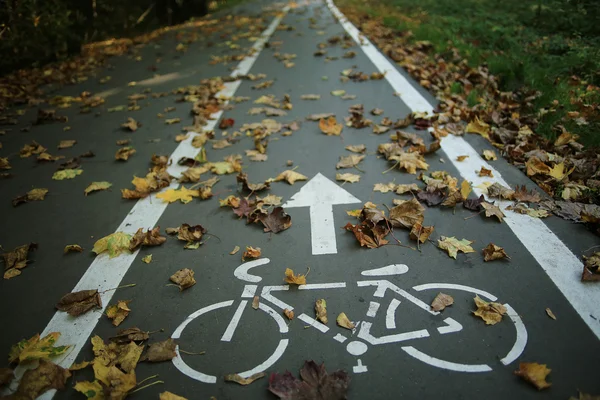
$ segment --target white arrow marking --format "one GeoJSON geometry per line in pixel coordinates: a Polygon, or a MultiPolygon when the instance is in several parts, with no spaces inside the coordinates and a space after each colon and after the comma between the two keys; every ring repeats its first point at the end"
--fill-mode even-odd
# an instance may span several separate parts
{"type": "Polygon", "coordinates": [[[360,201],[345,190],[324,176],[319,172],[299,190],[283,207],[291,208],[306,207],[310,208],[311,237],[312,251],[312,255],[331,254],[337,254],[336,238],[332,205],[361,203],[360,201]]]}

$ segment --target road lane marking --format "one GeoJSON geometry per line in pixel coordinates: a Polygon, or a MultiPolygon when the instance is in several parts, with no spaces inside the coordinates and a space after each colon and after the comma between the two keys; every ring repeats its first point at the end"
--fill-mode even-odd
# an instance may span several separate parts
{"type": "MultiPolygon", "coordinates": [[[[52,360],[63,368],[69,368],[73,363],[90,336],[110,301],[115,291],[110,289],[118,287],[137,255],[139,250],[131,254],[124,254],[111,259],[105,254],[98,255],[72,291],[96,289],[101,293],[102,309],[97,311],[89,312],[78,317],[72,317],[64,312],[56,312],[42,333],[42,337],[52,332],[60,332],[61,336],[56,345],[72,345],[71,351],[52,360]]],[[[155,226],[158,220],[165,210],[168,204],[156,198],[154,194],[144,199],[140,199],[133,207],[131,211],[116,230],[132,234],[140,227],[150,228],[155,226]]],[[[269,26],[255,42],[252,47],[250,55],[240,62],[230,76],[246,75],[260,54],[263,47],[287,13],[290,7],[285,7],[279,15],[275,17],[269,26]]],[[[176,163],[182,156],[195,157],[200,150],[191,145],[195,133],[191,133],[187,140],[181,142],[170,157],[171,165],[167,171],[177,179],[187,167],[180,166],[176,163]]],[[[0,393],[7,394],[14,392],[27,368],[19,365],[14,371],[15,377],[8,388],[4,389],[0,393]]],[[[240,85],[242,81],[226,82],[225,87],[217,96],[232,96],[240,85]]],[[[213,129],[219,121],[223,110],[211,115],[213,117],[203,129],[209,131],[213,129]]],[[[49,390],[37,399],[51,400],[57,390],[49,390]]],[[[180,183],[174,182],[162,191],[171,188],[176,188],[180,183]]]]}
{"type": "Polygon", "coordinates": [[[222,337],[221,336],[221,341],[230,342],[237,327],[239,323],[245,307],[249,301],[243,299],[238,307],[235,312],[222,337]]]}
{"type": "Polygon", "coordinates": [[[486,364],[471,365],[455,363],[439,359],[428,355],[422,352],[411,346],[405,346],[401,348],[406,352],[406,353],[419,360],[425,363],[438,368],[454,371],[461,372],[470,372],[474,373],[481,372],[488,372],[493,369],[486,364]]]}
{"type": "MultiPolygon", "coordinates": [[[[511,212],[506,215],[505,222],[550,278],[567,299],[575,310],[598,338],[600,338],[600,312],[597,306],[600,296],[600,286],[581,284],[580,278],[583,265],[576,255],[539,219],[511,212]]],[[[434,108],[398,70],[339,10],[331,0],[326,0],[327,5],[346,31],[355,41],[380,72],[385,73],[385,78],[395,91],[400,93],[400,98],[412,111],[433,113],[434,108]]],[[[497,182],[505,186],[509,186],[502,178],[500,173],[487,163],[468,142],[461,137],[450,135],[441,140],[441,148],[464,179],[475,182],[483,180],[474,172],[483,166],[491,170],[495,178],[487,178],[486,181],[497,182]],[[456,162],[457,155],[470,155],[462,162],[456,162]]],[[[474,187],[474,192],[478,195],[482,194],[481,190],[474,187]]],[[[499,205],[503,207],[508,204],[500,200],[499,205]]]]}
{"type": "Polygon", "coordinates": [[[390,302],[386,311],[386,329],[396,329],[396,324],[395,317],[396,311],[399,306],[402,302],[394,297],[390,302]]]}
{"type": "Polygon", "coordinates": [[[355,197],[335,183],[324,176],[319,172],[310,180],[282,206],[285,208],[309,207],[311,230],[311,243],[313,255],[331,254],[337,254],[336,232],[333,213],[333,205],[360,203],[360,200],[355,197]]]}

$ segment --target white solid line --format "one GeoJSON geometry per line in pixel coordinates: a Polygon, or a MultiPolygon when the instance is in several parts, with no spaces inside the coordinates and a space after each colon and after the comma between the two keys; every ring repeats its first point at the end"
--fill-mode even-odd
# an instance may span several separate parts
{"type": "Polygon", "coordinates": [[[497,300],[497,297],[485,291],[468,286],[464,285],[447,283],[430,283],[414,286],[413,289],[417,291],[421,291],[431,289],[452,289],[465,291],[482,296],[492,302],[497,300]]]}
{"type": "Polygon", "coordinates": [[[181,357],[179,350],[179,345],[176,345],[175,351],[177,355],[172,361],[176,368],[185,375],[193,379],[206,383],[217,383],[217,377],[215,376],[205,374],[195,370],[190,367],[185,363],[181,357]]]}
{"type": "Polygon", "coordinates": [[[515,343],[513,347],[505,357],[500,360],[502,364],[507,365],[511,363],[517,359],[521,355],[525,348],[528,338],[528,334],[520,316],[518,314],[508,303],[504,304],[507,310],[507,314],[515,325],[516,331],[516,338],[515,343]]]}
{"type": "Polygon", "coordinates": [[[256,285],[245,285],[241,297],[244,298],[253,298],[255,295],[258,288],[258,286],[256,285]]]}
{"type": "Polygon", "coordinates": [[[396,329],[395,314],[398,307],[401,303],[399,299],[393,298],[390,302],[386,312],[386,328],[389,329],[396,329]]]}
{"type": "Polygon", "coordinates": [[[449,362],[428,355],[411,346],[403,346],[402,349],[403,350],[413,357],[429,365],[443,369],[460,372],[468,372],[472,373],[493,371],[487,364],[478,364],[472,365],[449,362]]]}
{"type": "MultiPolygon", "coordinates": [[[[600,338],[600,312],[597,305],[600,300],[600,285],[582,285],[580,278],[583,265],[576,255],[540,220],[529,216],[511,212],[505,218],[506,223],[516,236],[539,264],[598,338],[600,338]]],[[[328,6],[347,32],[358,44],[380,72],[387,72],[385,78],[395,91],[401,94],[400,98],[412,111],[432,113],[434,108],[411,84],[383,54],[365,38],[353,24],[337,9],[332,0],[326,0],[328,6]]],[[[482,166],[492,170],[494,177],[487,180],[508,186],[499,173],[480,157],[473,147],[461,137],[450,135],[441,140],[441,147],[463,178],[469,181],[480,182],[481,178],[474,172],[482,166]],[[470,155],[464,162],[456,162],[458,155],[470,155]]],[[[474,192],[478,195],[482,194],[480,189],[474,188],[474,192]]],[[[503,207],[506,202],[499,202],[503,207]]]]}
{"type": "Polygon", "coordinates": [[[261,281],[262,277],[254,275],[248,273],[249,270],[258,266],[264,265],[270,262],[270,258],[262,258],[247,262],[237,267],[234,271],[234,276],[237,278],[248,282],[257,283],[261,281]]]}
{"type": "Polygon", "coordinates": [[[221,336],[221,341],[230,342],[235,331],[239,323],[245,307],[249,301],[245,300],[242,300],[239,305],[235,312],[222,337],[221,336]]]}
{"type": "Polygon", "coordinates": [[[280,300],[272,295],[270,291],[285,291],[289,290],[289,285],[280,285],[276,286],[266,286],[262,288],[261,296],[263,299],[272,303],[278,307],[283,310],[287,308],[287,309],[291,311],[295,308],[280,300]]]}
{"type": "Polygon", "coordinates": [[[171,338],[175,339],[179,339],[182,332],[185,328],[191,321],[208,312],[221,308],[231,306],[234,302],[234,300],[228,300],[230,301],[225,301],[218,303],[213,304],[202,308],[196,311],[190,315],[179,325],[171,336],[171,338]]]}
{"type": "Polygon", "coordinates": [[[243,378],[247,378],[252,375],[256,373],[262,372],[274,364],[284,353],[286,349],[290,339],[281,339],[274,353],[266,360],[262,363],[256,367],[250,370],[238,374],[243,378]]]}
{"type": "Polygon", "coordinates": [[[282,316],[269,306],[263,303],[259,303],[259,308],[265,312],[273,318],[278,325],[279,329],[279,332],[283,334],[288,332],[288,326],[282,316]]]}
{"type": "Polygon", "coordinates": [[[376,317],[378,311],[381,303],[370,301],[369,307],[366,315],[369,317],[373,318],[376,317]]]}
{"type": "Polygon", "coordinates": [[[337,250],[336,235],[333,212],[333,205],[359,203],[360,201],[344,189],[321,174],[322,173],[318,173],[310,180],[282,206],[286,208],[305,207],[309,207],[311,230],[311,246],[313,255],[332,254],[336,254],[337,250]]]}
{"type": "Polygon", "coordinates": [[[387,266],[368,270],[362,271],[360,275],[367,276],[383,276],[398,275],[406,273],[409,269],[407,265],[403,264],[393,264],[387,266]]]}
{"type": "Polygon", "coordinates": [[[363,321],[360,327],[357,337],[360,338],[373,345],[379,345],[399,342],[409,340],[423,338],[430,336],[426,329],[407,332],[399,334],[385,335],[377,338],[373,336],[370,332],[371,326],[372,328],[372,323],[370,322],[363,321]]]}
{"type": "Polygon", "coordinates": [[[458,332],[462,330],[462,325],[452,318],[447,318],[443,320],[447,325],[448,326],[438,327],[437,329],[440,334],[446,334],[451,333],[458,332]]]}
{"type": "Polygon", "coordinates": [[[298,288],[300,290],[311,290],[326,289],[343,288],[347,287],[345,282],[335,282],[333,283],[311,284],[299,285],[298,288]]]}
{"type": "Polygon", "coordinates": [[[303,313],[298,316],[298,318],[307,324],[317,329],[323,333],[326,333],[329,329],[329,327],[303,313]]]}
{"type": "MultiPolygon", "coordinates": [[[[126,254],[110,259],[105,253],[97,256],[73,290],[73,292],[90,289],[97,289],[101,294],[103,308],[97,312],[90,312],[75,318],[64,312],[57,311],[42,333],[42,337],[52,332],[60,332],[61,336],[56,345],[72,345],[71,350],[64,355],[55,358],[51,361],[65,368],[69,368],[73,363],[94,329],[104,310],[109,303],[115,291],[110,289],[118,287],[137,255],[137,251],[131,254],[126,254]]],[[[153,195],[138,201],[116,230],[132,234],[140,227],[153,228],[166,208],[168,204],[153,195]]],[[[231,76],[247,74],[258,57],[262,48],[290,8],[286,6],[280,15],[275,18],[259,39],[252,46],[253,53],[240,62],[237,68],[233,71],[231,76]]],[[[170,157],[171,165],[167,171],[177,179],[185,168],[176,163],[182,155],[194,157],[200,150],[191,146],[193,133],[187,140],[181,142],[170,157]]],[[[9,388],[3,390],[1,394],[8,394],[16,390],[26,367],[18,366],[14,372],[15,376],[9,388]]],[[[221,94],[232,95],[241,83],[239,80],[234,82],[228,82],[221,94]]],[[[222,110],[212,116],[204,130],[213,130],[222,115],[222,110]]],[[[56,391],[51,389],[40,397],[46,400],[52,399],[56,391]]],[[[178,182],[173,182],[168,188],[162,190],[178,187],[178,182]]]]}
{"type": "Polygon", "coordinates": [[[430,306],[414,296],[390,282],[385,280],[379,280],[375,281],[361,281],[357,282],[358,287],[373,286],[378,286],[374,294],[375,297],[384,297],[386,289],[389,289],[405,298],[417,306],[424,310],[433,315],[438,315],[440,312],[432,311],[430,306]]]}
{"type": "Polygon", "coordinates": [[[346,337],[338,333],[332,338],[335,340],[341,343],[344,343],[347,339],[346,337]]]}

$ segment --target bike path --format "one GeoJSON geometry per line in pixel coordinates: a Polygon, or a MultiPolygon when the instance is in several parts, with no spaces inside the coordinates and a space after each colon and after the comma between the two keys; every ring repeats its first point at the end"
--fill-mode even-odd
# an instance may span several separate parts
{"type": "MultiPolygon", "coordinates": [[[[258,225],[246,225],[226,208],[219,208],[217,199],[239,192],[234,175],[223,176],[213,190],[220,194],[209,201],[169,205],[157,224],[163,228],[200,223],[212,234],[197,251],[182,250],[182,242],[170,239],[162,246],[142,249],[121,282],[137,286],[116,291],[112,301],[131,299],[132,312],[121,327],[137,326],[145,330],[165,329],[153,339],[168,338],[191,313],[209,305],[233,301],[192,321],[181,334],[179,346],[189,352],[207,352],[203,355],[182,355],[182,360],[197,371],[218,377],[217,383],[202,383],[182,373],[171,363],[141,364],[136,371],[139,378],[157,374],[166,384],[145,389],[131,398],[152,398],[166,389],[188,398],[269,398],[266,378],[245,387],[223,382],[222,376],[229,373],[247,371],[269,358],[283,340],[288,340],[286,350],[268,372],[291,370],[295,374],[306,358],[325,363],[329,370],[344,369],[351,373],[350,398],[431,397],[445,395],[456,399],[483,396],[494,398],[567,398],[580,390],[593,393],[599,391],[594,372],[600,348],[598,340],[512,231],[504,224],[480,217],[462,209],[427,208],[424,225],[435,225],[434,241],[441,235],[475,240],[473,247],[479,251],[491,241],[505,248],[512,260],[486,263],[478,252],[453,259],[429,242],[418,251],[394,245],[372,250],[360,248],[353,235],[340,228],[355,219],[345,213],[368,201],[391,206],[396,194],[373,192],[373,185],[380,182],[413,183],[416,176],[393,170],[383,175],[389,164],[373,155],[379,143],[388,141],[387,135],[374,136],[369,128],[358,130],[345,127],[341,138],[321,135],[317,123],[303,120],[310,113],[332,112],[341,120],[350,105],[361,103],[365,109],[382,108],[386,117],[396,120],[410,111],[385,80],[341,83],[339,77],[342,70],[352,67],[369,74],[375,70],[371,61],[355,46],[356,58],[327,61],[313,56],[319,42],[344,33],[325,6],[318,4],[292,10],[281,22],[295,29],[275,31],[270,43],[282,42],[280,47],[263,49],[251,70],[276,81],[269,89],[258,91],[251,88],[255,83],[244,81],[234,95],[255,98],[263,94],[290,95],[293,107],[280,121],[302,120],[302,127],[291,135],[269,142],[267,162],[257,163],[244,160],[244,169],[253,183],[265,180],[288,168],[285,163],[291,159],[299,172],[311,178],[320,174],[335,183],[336,167],[340,156],[349,155],[344,146],[365,143],[369,153],[359,167],[364,170],[360,182],[341,186],[361,203],[333,206],[337,254],[312,255],[310,210],[306,207],[286,209],[293,222],[292,228],[275,235],[264,233],[258,225]],[[242,254],[228,255],[235,245],[260,247],[270,262],[250,271],[262,278],[257,287],[282,285],[286,267],[303,274],[309,267],[308,284],[345,283],[345,287],[271,292],[275,298],[294,307],[296,315],[284,334],[274,318],[247,305],[229,344],[220,340],[241,300],[245,283],[233,276],[242,254]],[[469,286],[492,294],[514,309],[528,332],[523,353],[506,366],[501,361],[518,341],[515,325],[508,317],[493,327],[472,316],[474,294],[455,289],[413,289],[419,285],[439,283],[469,286]],[[369,345],[366,353],[356,356],[347,352],[347,344],[358,336],[335,325],[335,317],[342,311],[353,321],[372,321],[371,333],[376,337],[426,330],[430,336],[381,345],[369,345]],[[453,296],[456,303],[435,317],[406,297],[388,290],[382,298],[374,297],[375,286],[358,286],[358,282],[385,280],[428,304],[440,290],[453,296]],[[540,393],[511,374],[522,361],[545,363],[552,369],[550,389],[540,393]],[[297,318],[301,313],[314,317],[314,300],[327,299],[330,329],[324,333],[297,318]],[[460,365],[487,365],[489,372],[460,372],[432,366],[414,357],[417,352],[460,365]],[[197,285],[183,292],[166,284],[170,275],[182,267],[195,270],[197,285]],[[402,263],[409,268],[405,274],[375,278],[363,276],[361,271],[402,263]],[[274,52],[297,54],[290,69],[273,57],[274,52]],[[461,331],[440,334],[448,317],[462,325],[461,331]],[[386,326],[386,312],[390,304],[399,301],[392,328],[386,326]],[[343,100],[329,93],[341,89],[358,97],[354,100],[343,100]],[[321,94],[321,101],[300,101],[301,94],[321,94]],[[367,316],[372,301],[380,304],[376,318],[367,316]],[[342,344],[332,338],[338,333],[349,338],[342,344]],[[148,253],[154,256],[150,265],[140,261],[148,253]],[[555,322],[545,314],[547,307],[558,317],[555,322]],[[364,371],[353,373],[359,357],[364,371]]],[[[85,262],[75,260],[69,274],[61,270],[59,279],[49,279],[56,271],[37,268],[3,284],[2,296],[18,293],[33,285],[38,298],[8,309],[2,320],[22,320],[1,339],[4,347],[43,328],[54,312],[49,307],[61,295],[71,290],[92,258],[86,256],[85,262]],[[46,280],[27,275],[47,273],[46,280]]],[[[67,197],[60,197],[71,213],[61,216],[60,224],[39,211],[57,233],[45,235],[40,228],[40,243],[58,242],[56,236],[69,231],[82,238],[81,226],[87,228],[86,235],[100,237],[112,232],[132,205],[119,200],[118,191],[83,206],[90,222],[84,222],[67,197]],[[110,210],[108,217],[98,215],[98,209],[110,210]]],[[[547,224],[562,228],[557,234],[577,253],[595,238],[575,227],[554,221],[547,224]]],[[[106,168],[117,188],[129,186],[130,175],[142,173],[154,148],[143,146],[149,154],[136,158],[144,162],[124,164],[122,174],[106,168]]],[[[264,117],[246,114],[255,103],[240,103],[223,115],[240,123],[261,121],[264,117]]],[[[273,182],[270,192],[288,201],[308,182],[287,183],[273,182]]],[[[455,177],[461,175],[441,152],[427,158],[431,171],[445,170],[455,177]]],[[[254,147],[247,138],[223,150],[207,150],[213,160],[254,147]]],[[[512,185],[528,181],[509,166],[497,161],[494,165],[512,185]]],[[[106,318],[101,318],[93,333],[105,338],[115,334],[115,329],[106,318]]],[[[103,132],[97,132],[95,148],[106,148],[106,164],[114,146],[102,143],[103,132]]],[[[177,145],[162,139],[155,152],[170,153],[177,145]]],[[[36,256],[35,266],[51,262],[65,264],[61,257],[45,261],[42,250],[36,256]]],[[[406,232],[397,229],[393,234],[404,244],[412,245],[406,232]]],[[[226,67],[208,67],[206,75],[227,74],[226,67]]],[[[163,125],[148,124],[150,132],[165,137],[163,125]]],[[[83,348],[76,361],[91,359],[90,345],[83,348]]],[[[75,398],[82,395],[69,390],[58,394],[55,398],[75,398]]],[[[207,64],[208,54],[200,51],[193,63],[207,64]]],[[[341,56],[345,49],[329,47],[328,56],[341,56]]],[[[13,225],[33,217],[24,213],[14,217],[13,225]]],[[[262,298],[261,302],[281,313],[274,302],[262,298]]],[[[45,202],[38,203],[53,211],[61,205],[45,202]]],[[[26,231],[15,230],[24,241],[32,240],[26,231]]],[[[170,103],[162,100],[155,105],[158,111],[170,103]]],[[[183,121],[190,120],[184,107],[180,107],[183,121]]],[[[90,378],[82,370],[76,380],[90,378]]],[[[467,137],[474,147],[485,145],[467,137]]],[[[414,131],[429,141],[428,135],[414,131]]],[[[90,120],[79,122],[90,127],[90,120]]]]}

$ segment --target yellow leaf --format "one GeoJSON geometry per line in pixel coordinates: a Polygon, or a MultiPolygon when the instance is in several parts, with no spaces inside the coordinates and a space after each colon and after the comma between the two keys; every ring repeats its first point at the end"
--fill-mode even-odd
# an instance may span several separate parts
{"type": "Polygon", "coordinates": [[[9,355],[9,362],[11,363],[17,360],[21,362],[44,359],[48,359],[65,353],[71,346],[60,346],[54,347],[55,342],[57,341],[61,334],[58,332],[52,332],[40,339],[39,333],[28,340],[22,340],[11,348],[9,355]]]}
{"type": "Polygon", "coordinates": [[[489,177],[493,177],[493,174],[491,170],[486,168],[482,166],[480,170],[479,172],[478,170],[478,176],[482,177],[486,176],[489,177]]]}
{"type": "Polygon", "coordinates": [[[112,320],[113,326],[119,326],[128,315],[131,310],[129,309],[128,304],[131,300],[125,301],[119,300],[117,304],[107,307],[106,312],[107,317],[112,320]]]}
{"type": "Polygon", "coordinates": [[[152,254],[150,254],[142,258],[142,261],[147,264],[149,264],[152,260],[152,254]]]}
{"type": "Polygon", "coordinates": [[[355,324],[351,322],[348,318],[344,312],[340,313],[336,319],[337,324],[341,327],[351,330],[355,329],[355,324]]]}
{"type": "Polygon", "coordinates": [[[179,396],[167,391],[159,394],[159,400],[187,400],[186,398],[179,396]]]}
{"type": "Polygon", "coordinates": [[[460,155],[462,156],[458,156],[456,160],[460,162],[464,161],[464,160],[470,156],[467,155],[460,155]]]}
{"type": "Polygon", "coordinates": [[[472,190],[470,183],[468,181],[464,180],[461,184],[461,187],[460,192],[463,199],[467,199],[469,195],[472,190]]]}
{"type": "Polygon", "coordinates": [[[319,127],[322,132],[327,135],[340,135],[343,128],[343,124],[338,124],[335,117],[332,116],[326,119],[322,118],[319,122],[319,127]]]}
{"type": "Polygon", "coordinates": [[[574,168],[574,167],[570,170],[567,172],[565,172],[565,167],[564,163],[560,162],[562,163],[557,164],[553,167],[550,170],[548,174],[557,180],[561,181],[562,180],[572,172],[573,172],[574,168]]]}
{"type": "Polygon", "coordinates": [[[469,123],[465,129],[466,133],[474,133],[479,134],[484,137],[488,139],[489,139],[489,136],[490,126],[476,117],[473,121],[469,122],[469,123]]]}
{"type": "Polygon", "coordinates": [[[231,163],[226,161],[224,161],[220,162],[210,163],[211,171],[213,173],[219,175],[230,174],[235,172],[236,170],[235,166],[231,163]]]}
{"type": "Polygon", "coordinates": [[[543,162],[537,157],[533,156],[526,162],[527,172],[526,172],[528,176],[532,176],[536,174],[544,174],[546,175],[550,174],[551,168],[543,162]]]}
{"type": "Polygon", "coordinates": [[[492,243],[490,243],[483,249],[484,259],[485,262],[506,258],[510,259],[510,258],[502,247],[496,245],[492,243]]]}
{"type": "Polygon", "coordinates": [[[278,175],[274,180],[275,181],[280,181],[284,180],[286,181],[291,185],[292,185],[297,181],[304,181],[308,179],[307,177],[299,173],[292,170],[286,170],[278,175]]]}
{"type": "Polygon", "coordinates": [[[361,214],[362,213],[362,209],[358,209],[354,210],[348,210],[346,211],[347,215],[358,218],[361,214]]]}
{"type": "Polygon", "coordinates": [[[483,156],[487,161],[497,160],[497,157],[494,151],[490,150],[484,150],[483,152],[483,156]]]}
{"type": "Polygon", "coordinates": [[[491,302],[487,302],[483,300],[477,295],[474,299],[475,303],[477,307],[477,310],[473,311],[473,314],[483,319],[487,325],[494,325],[502,320],[502,316],[506,314],[507,310],[505,306],[499,303],[491,302]]]}
{"type": "Polygon", "coordinates": [[[398,185],[392,182],[386,184],[382,183],[378,183],[374,185],[373,191],[377,191],[382,193],[386,193],[390,191],[394,191],[397,189],[398,185]]]}
{"type": "Polygon", "coordinates": [[[70,252],[82,252],[83,250],[83,249],[80,245],[76,244],[71,244],[73,245],[69,245],[65,246],[63,253],[66,254],[70,252]]]}
{"type": "Polygon", "coordinates": [[[80,381],[75,384],[74,389],[79,392],[85,395],[87,399],[94,400],[104,400],[105,398],[103,393],[103,389],[100,383],[97,381],[89,382],[91,381],[80,381]]]}
{"type": "Polygon", "coordinates": [[[166,202],[171,203],[175,202],[179,200],[185,204],[190,202],[193,197],[199,197],[200,195],[199,190],[191,190],[186,188],[183,186],[179,189],[169,189],[156,195],[156,197],[161,199],[166,202]]]}
{"type": "Polygon", "coordinates": [[[305,275],[295,275],[292,269],[288,268],[286,268],[285,273],[285,282],[291,284],[301,285],[305,285],[306,283],[306,279],[305,275]]]}
{"type": "Polygon", "coordinates": [[[72,179],[81,174],[82,174],[83,170],[81,169],[64,169],[66,170],[61,170],[54,173],[52,177],[53,180],[57,180],[72,179]]]}
{"type": "Polygon", "coordinates": [[[454,237],[449,237],[441,236],[441,239],[438,239],[438,247],[442,249],[447,251],[450,257],[456,259],[458,251],[465,253],[472,253],[476,251],[469,245],[474,242],[465,239],[459,240],[454,237]]]}
{"type": "Polygon", "coordinates": [[[402,153],[397,156],[393,156],[389,157],[389,160],[397,161],[400,168],[404,168],[408,173],[415,174],[417,169],[427,170],[429,166],[425,161],[422,155],[416,152],[410,153],[402,153]]]}
{"type": "MultiPolygon", "coordinates": [[[[547,388],[552,385],[546,381],[546,377],[552,371],[545,364],[531,363],[519,363],[519,369],[513,372],[515,375],[519,376],[533,385],[539,390],[547,388]]],[[[590,395],[590,399],[592,398],[590,395]]]]}
{"type": "Polygon", "coordinates": [[[328,324],[327,312],[327,308],[326,300],[324,299],[317,299],[315,303],[315,311],[317,319],[318,320],[324,324],[328,324]]]}
{"type": "Polygon", "coordinates": [[[105,181],[100,181],[102,182],[93,182],[86,188],[84,192],[86,196],[90,193],[96,191],[109,189],[112,185],[113,184],[105,181]]]}
{"type": "Polygon", "coordinates": [[[336,176],[336,180],[345,182],[354,183],[359,182],[360,178],[360,175],[349,173],[342,173],[344,174],[337,173],[336,176]]]}
{"type": "Polygon", "coordinates": [[[110,258],[113,258],[125,252],[129,253],[129,248],[131,236],[125,233],[121,232],[116,232],[111,234],[96,241],[92,250],[95,254],[100,254],[106,251],[109,253],[110,258]]]}

